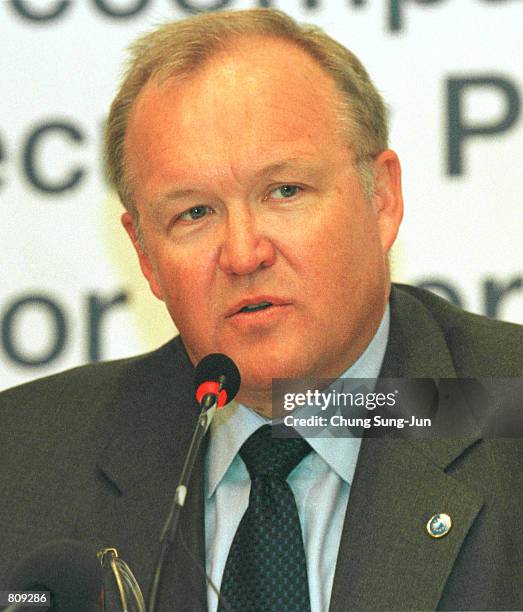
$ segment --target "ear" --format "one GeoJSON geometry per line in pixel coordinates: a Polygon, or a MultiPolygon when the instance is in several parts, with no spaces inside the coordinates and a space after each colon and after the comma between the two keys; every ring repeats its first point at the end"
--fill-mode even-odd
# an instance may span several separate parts
{"type": "Polygon", "coordinates": [[[374,162],[375,188],[373,202],[378,219],[378,224],[383,253],[387,254],[395,241],[403,215],[403,200],[401,184],[401,168],[397,154],[391,150],[382,151],[374,162]]]}
{"type": "Polygon", "coordinates": [[[153,266],[149,257],[140,243],[137,233],[134,220],[130,213],[126,212],[121,216],[121,222],[130,238],[138,257],[141,270],[148,283],[153,294],[159,299],[163,301],[163,295],[153,266]]]}

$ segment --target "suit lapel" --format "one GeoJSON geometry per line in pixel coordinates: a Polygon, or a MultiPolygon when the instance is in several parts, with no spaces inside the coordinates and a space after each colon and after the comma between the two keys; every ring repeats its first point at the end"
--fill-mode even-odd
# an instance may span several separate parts
{"type": "MultiPolygon", "coordinates": [[[[483,504],[481,497],[444,472],[447,467],[478,441],[474,438],[456,439],[411,440],[388,437],[379,439],[363,439],[352,487],[342,534],[331,599],[330,612],[340,612],[351,609],[435,609],[465,537],[483,504]],[[445,512],[452,517],[453,527],[446,537],[436,539],[427,534],[426,525],[431,516],[445,512]]],[[[396,378],[456,378],[456,373],[443,333],[429,313],[417,300],[401,290],[394,289],[391,298],[391,325],[387,349],[380,377],[396,378]]]]}
{"type": "MultiPolygon", "coordinates": [[[[98,467],[102,476],[114,493],[105,500],[105,508],[100,508],[98,529],[101,546],[115,546],[134,572],[146,597],[159,550],[159,536],[169,510],[198,414],[192,387],[193,369],[179,338],[145,359],[137,361],[118,386],[122,393],[116,393],[111,403],[112,417],[107,427],[110,438],[100,457],[98,467]]],[[[206,594],[205,583],[194,560],[204,567],[203,456],[202,448],[192,476],[189,494],[182,514],[179,530],[184,540],[175,542],[165,567],[160,598],[160,610],[186,609],[189,601],[193,610],[206,610],[206,594]]]]}
{"type": "Polygon", "coordinates": [[[339,553],[331,601],[331,611],[378,609],[435,609],[462,543],[482,504],[480,497],[446,474],[407,440],[369,439],[363,444],[351,492],[339,553]],[[441,512],[449,514],[453,521],[453,527],[447,536],[441,539],[429,537],[425,526],[430,517],[441,512]]]}

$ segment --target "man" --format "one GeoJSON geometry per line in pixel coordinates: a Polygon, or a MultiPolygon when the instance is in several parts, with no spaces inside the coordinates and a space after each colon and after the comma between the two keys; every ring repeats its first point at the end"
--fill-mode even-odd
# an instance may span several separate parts
{"type": "MultiPolygon", "coordinates": [[[[0,401],[6,420],[2,457],[13,473],[4,478],[9,502],[1,511],[6,549],[14,552],[1,564],[1,581],[20,556],[42,542],[66,536],[118,548],[144,586],[150,583],[159,532],[186,453],[196,414],[192,394],[193,365],[210,352],[226,352],[238,365],[243,379],[236,404],[219,413],[213,425],[205,454],[198,461],[173,558],[169,560],[162,589],[162,609],[216,609],[217,595],[198,572],[203,566],[229,599],[234,554],[248,563],[245,549],[236,548],[242,517],[250,508],[251,471],[239,449],[272,416],[271,385],[273,378],[400,377],[521,377],[521,328],[466,314],[423,291],[391,285],[387,258],[402,219],[400,167],[396,154],[387,148],[385,106],[358,59],[315,28],[300,27],[278,11],[256,10],[204,15],[160,28],[135,44],[129,71],[113,104],[108,123],[107,147],[110,175],[127,210],[122,218],[152,292],[165,303],[181,336],[154,353],[128,360],[85,367],[4,393],[0,401]]],[[[518,441],[481,440],[478,436],[452,440],[311,440],[308,453],[287,477],[302,534],[306,604],[297,604],[289,593],[276,604],[263,601],[231,605],[239,610],[466,609],[518,609],[523,605],[520,579],[521,447],[518,441]],[[430,524],[452,520],[439,534],[430,524]]],[[[283,575],[274,589],[292,579],[283,575]]]]}

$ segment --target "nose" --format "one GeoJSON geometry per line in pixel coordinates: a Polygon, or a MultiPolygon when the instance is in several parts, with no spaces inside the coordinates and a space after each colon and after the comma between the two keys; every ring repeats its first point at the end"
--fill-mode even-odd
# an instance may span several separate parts
{"type": "Polygon", "coordinates": [[[275,247],[264,231],[270,228],[261,228],[255,213],[247,206],[239,206],[233,210],[229,209],[224,229],[223,238],[220,247],[218,260],[220,268],[228,274],[243,275],[251,274],[259,270],[273,265],[275,258],[275,247]]]}

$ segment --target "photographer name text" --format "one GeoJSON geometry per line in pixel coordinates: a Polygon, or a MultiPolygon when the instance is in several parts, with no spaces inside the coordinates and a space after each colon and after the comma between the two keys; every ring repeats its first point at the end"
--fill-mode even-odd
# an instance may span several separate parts
{"type": "Polygon", "coordinates": [[[405,427],[431,427],[432,423],[431,418],[421,418],[413,416],[409,418],[394,418],[390,417],[386,418],[379,415],[374,415],[371,419],[370,417],[362,418],[348,418],[341,415],[334,415],[328,418],[323,416],[315,415],[307,417],[299,417],[291,415],[287,415],[284,419],[284,424],[289,427],[318,427],[325,428],[329,426],[334,427],[338,427],[361,428],[368,429],[372,427],[396,428],[401,429],[405,427]]]}

